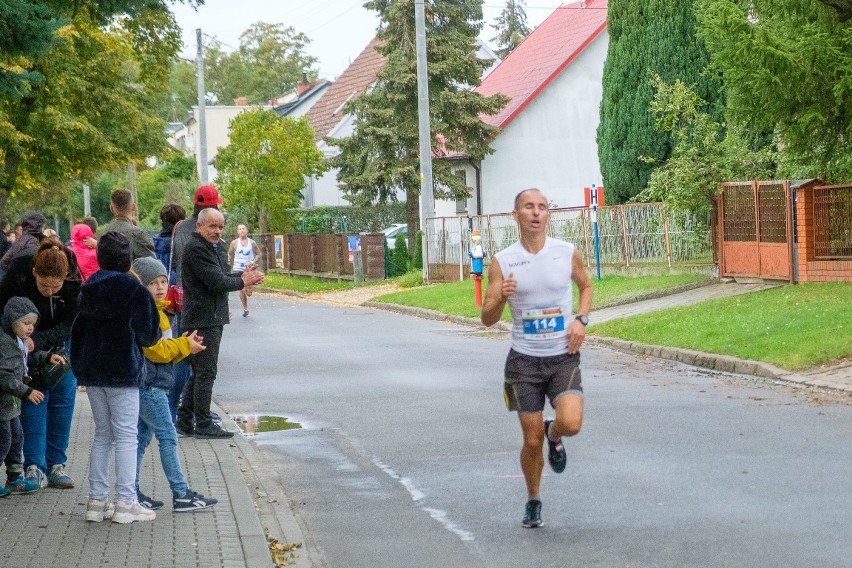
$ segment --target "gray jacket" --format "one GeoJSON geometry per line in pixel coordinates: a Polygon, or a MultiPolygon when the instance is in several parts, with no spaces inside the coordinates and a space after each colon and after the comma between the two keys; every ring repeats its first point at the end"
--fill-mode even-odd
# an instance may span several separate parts
{"type": "MultiPolygon", "coordinates": [[[[0,420],[10,420],[20,415],[21,399],[26,398],[31,393],[33,389],[24,384],[22,380],[25,374],[23,355],[12,327],[14,322],[30,313],[39,314],[34,304],[26,298],[20,297],[13,297],[8,302],[2,316],[2,332],[0,332],[0,420]]],[[[29,365],[38,365],[42,363],[50,356],[46,350],[29,354],[29,365]]]]}
{"type": "Polygon", "coordinates": [[[130,241],[132,245],[132,260],[143,257],[152,257],[156,258],[156,254],[152,236],[132,223],[127,217],[115,217],[112,221],[105,226],[103,232],[117,232],[126,236],[130,241]]]}

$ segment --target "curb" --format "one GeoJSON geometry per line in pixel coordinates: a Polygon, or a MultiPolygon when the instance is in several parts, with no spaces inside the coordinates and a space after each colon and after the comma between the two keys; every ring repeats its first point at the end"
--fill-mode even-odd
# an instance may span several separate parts
{"type": "MultiPolygon", "coordinates": [[[[211,444],[220,466],[224,479],[227,492],[227,497],[232,507],[244,559],[248,568],[268,568],[272,562],[265,532],[253,502],[244,473],[238,465],[239,455],[235,456],[232,448],[236,447],[241,454],[240,443],[241,435],[237,433],[229,444],[211,444]]],[[[211,410],[225,416],[231,417],[214,401],[211,405],[211,410]]]]}
{"type": "MultiPolygon", "coordinates": [[[[232,462],[235,467],[226,480],[229,494],[233,502],[239,502],[239,515],[235,506],[235,515],[238,521],[237,528],[241,536],[247,534],[250,542],[242,542],[247,566],[267,567],[273,564],[267,536],[283,544],[292,544],[298,547],[288,561],[287,566],[302,567],[310,564],[305,547],[305,538],[287,497],[278,483],[266,473],[269,469],[256,447],[242,435],[242,430],[237,424],[236,433],[228,445],[228,450],[222,449],[216,453],[230,451],[233,459],[220,458],[220,462],[232,462]],[[236,500],[232,491],[241,493],[236,500]],[[243,486],[238,488],[237,477],[243,486]]],[[[233,422],[231,414],[214,400],[212,407],[233,422]]]]}
{"type": "MultiPolygon", "coordinates": [[[[816,387],[852,393],[852,385],[797,374],[764,362],[739,359],[735,357],[672,347],[645,344],[613,338],[591,335],[587,335],[587,341],[592,344],[625,352],[681,362],[693,366],[728,373],[733,373],[786,382],[803,386],[816,387]]],[[[448,315],[438,311],[380,302],[368,301],[363,306],[439,321],[444,321],[483,329],[498,329],[502,331],[511,331],[511,324],[501,321],[488,328],[482,325],[479,319],[448,315]]],[[[689,285],[689,290],[708,285],[703,282],[689,285]]],[[[625,303],[631,303],[649,298],[643,297],[625,303]]],[[[607,308],[620,304],[609,304],[607,308]]]]}

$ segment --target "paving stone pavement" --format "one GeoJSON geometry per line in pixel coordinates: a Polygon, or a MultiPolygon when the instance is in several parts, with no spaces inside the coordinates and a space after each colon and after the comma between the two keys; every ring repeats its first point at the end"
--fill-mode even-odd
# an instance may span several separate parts
{"type": "MultiPolygon", "coordinates": [[[[84,392],[78,392],[68,453],[67,471],[75,481],[75,488],[66,490],[47,488],[28,495],[11,495],[0,499],[0,524],[3,528],[0,547],[0,566],[7,568],[38,568],[55,565],[65,568],[84,567],[113,567],[240,568],[271,567],[272,563],[265,536],[251,492],[242,473],[244,457],[240,450],[249,443],[237,436],[234,440],[198,440],[191,438],[178,439],[181,458],[191,489],[219,500],[217,505],[209,509],[192,513],[173,513],[171,506],[171,492],[160,465],[156,442],[152,442],[143,462],[141,481],[143,492],[166,502],[154,521],[124,525],[110,522],[93,523],[85,521],[88,457],[94,429],[88,398],[84,392]]],[[[231,421],[229,429],[237,429],[231,421]]]]}

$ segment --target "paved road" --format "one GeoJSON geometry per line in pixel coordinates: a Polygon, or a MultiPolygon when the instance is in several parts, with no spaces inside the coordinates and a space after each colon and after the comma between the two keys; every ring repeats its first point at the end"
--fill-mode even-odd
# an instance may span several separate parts
{"type": "Polygon", "coordinates": [[[505,338],[479,335],[469,328],[370,309],[350,308],[271,296],[254,296],[250,318],[238,318],[227,327],[214,396],[232,414],[282,415],[303,424],[303,429],[260,434],[254,439],[269,465],[260,475],[283,486],[307,540],[298,565],[339,567],[530,566],[706,566],[847,567],[852,553],[852,492],[849,484],[852,467],[852,406],[792,388],[697,370],[675,363],[594,348],[584,350],[585,426],[581,435],[568,442],[569,467],[561,476],[546,473],[543,481],[544,529],[524,530],[519,526],[526,494],[517,459],[520,436],[516,418],[503,409],[499,378],[507,346],[505,338]]]}

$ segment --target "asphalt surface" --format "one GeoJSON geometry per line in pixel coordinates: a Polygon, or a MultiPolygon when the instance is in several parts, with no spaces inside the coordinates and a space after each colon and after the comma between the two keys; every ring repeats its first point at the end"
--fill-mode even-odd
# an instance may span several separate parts
{"type": "Polygon", "coordinates": [[[525,494],[517,460],[519,434],[516,419],[502,407],[499,376],[507,347],[504,334],[485,333],[473,326],[379,311],[282,298],[257,303],[249,320],[237,321],[228,330],[229,347],[251,366],[252,379],[220,384],[219,395],[233,415],[282,415],[303,425],[299,430],[258,433],[253,440],[268,465],[262,472],[268,486],[283,486],[306,541],[299,560],[310,566],[673,566],[844,566],[852,549],[840,528],[852,522],[852,498],[840,480],[848,476],[852,416],[847,396],[779,379],[744,376],[591,345],[583,351],[587,402],[584,432],[568,442],[570,469],[559,477],[546,471],[543,486],[545,529],[527,532],[519,528],[525,494]]]}
{"type": "MultiPolygon", "coordinates": [[[[502,333],[483,332],[472,322],[437,321],[369,308],[355,308],[259,294],[252,299],[252,315],[227,325],[214,396],[229,428],[256,415],[284,416],[302,425],[301,429],[256,433],[230,441],[181,439],[180,446],[191,488],[221,500],[211,511],[175,515],[167,504],[154,522],[126,525],[85,523],[86,469],[93,426],[85,393],[79,393],[67,466],[78,487],[0,499],[0,515],[4,528],[0,565],[15,568],[60,562],[65,566],[272,566],[264,532],[283,544],[299,545],[292,555],[278,554],[294,566],[692,566],[847,566],[852,553],[852,498],[847,483],[852,465],[852,411],[848,403],[852,370],[841,366],[802,376],[780,373],[756,377],[639,354],[645,346],[621,346],[618,352],[595,341],[583,350],[586,419],[582,434],[568,442],[570,469],[559,477],[546,471],[543,486],[545,528],[532,531],[519,528],[525,492],[517,461],[519,435],[516,420],[501,407],[498,377],[507,346],[502,333]]],[[[168,496],[168,485],[151,450],[142,471],[143,486],[160,499],[168,496]]],[[[649,309],[708,296],[709,288],[698,294],[687,291],[649,309]]],[[[592,315],[602,322],[604,309],[592,315]]]]}

